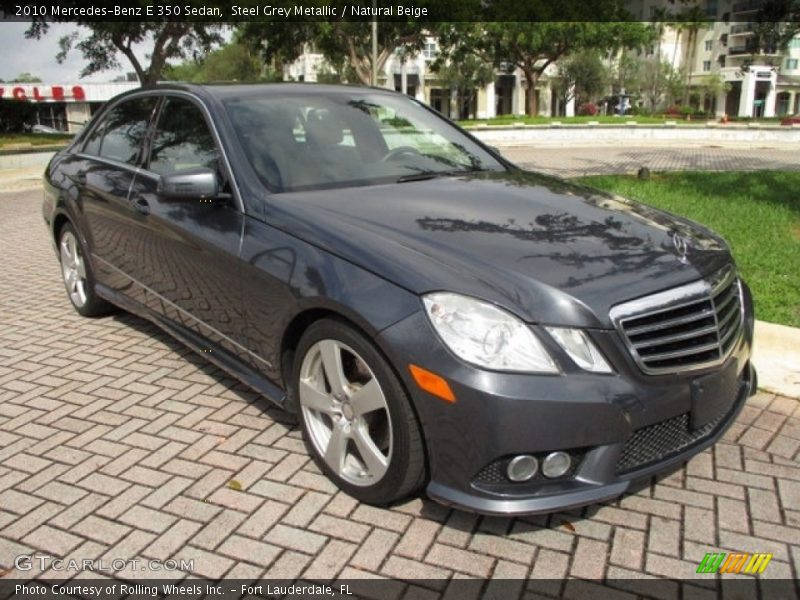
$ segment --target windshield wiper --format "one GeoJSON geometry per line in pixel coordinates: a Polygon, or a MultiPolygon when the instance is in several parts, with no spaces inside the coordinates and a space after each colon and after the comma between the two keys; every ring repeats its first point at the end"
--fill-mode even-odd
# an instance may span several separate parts
{"type": "Polygon", "coordinates": [[[427,180],[436,178],[443,175],[447,175],[447,172],[426,171],[403,176],[399,177],[396,181],[398,183],[427,180]]]}
{"type": "Polygon", "coordinates": [[[398,183],[427,180],[440,177],[457,176],[484,171],[486,169],[472,168],[467,168],[463,169],[458,169],[443,171],[426,171],[407,175],[399,177],[396,181],[398,183]]]}

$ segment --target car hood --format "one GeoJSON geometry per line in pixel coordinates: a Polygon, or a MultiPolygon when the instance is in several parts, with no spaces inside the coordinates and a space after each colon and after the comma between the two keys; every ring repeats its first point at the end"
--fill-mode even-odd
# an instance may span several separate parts
{"type": "Polygon", "coordinates": [[[268,222],[346,259],[416,293],[444,290],[467,294],[499,304],[529,322],[595,327],[611,327],[608,311],[614,304],[701,278],[732,261],[726,245],[719,237],[697,224],[629,200],[547,176],[521,171],[481,173],[394,184],[272,195],[265,210],[268,222]],[[673,240],[676,234],[686,242],[686,250],[673,240]]]}

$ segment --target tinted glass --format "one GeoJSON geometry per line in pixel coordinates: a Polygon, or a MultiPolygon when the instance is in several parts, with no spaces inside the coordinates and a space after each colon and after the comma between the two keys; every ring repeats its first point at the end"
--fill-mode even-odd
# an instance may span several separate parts
{"type": "Polygon", "coordinates": [[[213,137],[207,125],[202,112],[197,106],[187,100],[179,98],[169,98],[161,112],[151,146],[149,168],[156,173],[161,174],[199,167],[217,169],[219,154],[213,137]]]}
{"type": "Polygon", "coordinates": [[[101,124],[90,137],[84,150],[88,153],[131,164],[136,164],[141,146],[156,102],[156,98],[151,97],[133,99],[123,102],[111,110],[106,116],[101,124]]]}
{"type": "Polygon", "coordinates": [[[383,183],[413,177],[486,170],[504,170],[503,166],[486,151],[449,123],[410,98],[365,92],[298,96],[280,95],[247,96],[226,100],[225,105],[237,135],[252,166],[262,181],[272,190],[285,191],[383,183]]]}

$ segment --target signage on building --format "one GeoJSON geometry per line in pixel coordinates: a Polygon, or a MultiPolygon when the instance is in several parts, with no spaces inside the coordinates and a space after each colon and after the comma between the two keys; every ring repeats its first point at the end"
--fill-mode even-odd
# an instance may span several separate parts
{"type": "Polygon", "coordinates": [[[82,85],[65,86],[57,85],[48,86],[44,85],[16,85],[10,87],[0,86],[0,99],[11,99],[23,101],[50,102],[81,102],[86,101],[86,94],[82,85]]]}

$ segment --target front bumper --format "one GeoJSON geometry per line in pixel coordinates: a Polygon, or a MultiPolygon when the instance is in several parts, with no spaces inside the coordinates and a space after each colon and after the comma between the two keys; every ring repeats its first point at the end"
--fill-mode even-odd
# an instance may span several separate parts
{"type": "MultiPolygon", "coordinates": [[[[618,371],[612,375],[591,374],[563,363],[561,375],[537,375],[491,372],[471,367],[456,358],[439,342],[426,317],[420,312],[383,331],[377,339],[404,379],[416,409],[426,440],[430,480],[426,494],[440,503],[486,514],[511,515],[551,512],[595,503],[619,496],[653,474],[674,468],[716,442],[733,422],[750,394],[754,393],[758,381],[750,361],[753,317],[746,319],[743,333],[726,362],[718,367],[675,375],[646,376],[639,371],[615,331],[591,331],[591,335],[618,371]],[[548,479],[540,475],[527,482],[515,483],[501,477],[482,479],[480,474],[509,457],[521,454],[541,455],[558,450],[570,452],[578,465],[564,478],[548,479]],[[420,390],[408,374],[407,364],[414,363],[447,378],[458,401],[448,404],[420,390]],[[681,442],[655,456],[639,453],[632,446],[651,431],[662,443],[664,428],[671,428],[681,442]],[[714,398],[696,394],[698,384],[727,391],[714,398]],[[725,378],[727,385],[717,386],[725,378]]],[[[747,293],[746,314],[752,315],[752,305],[747,293]]],[[[558,348],[549,348],[558,359],[558,348]]]]}

